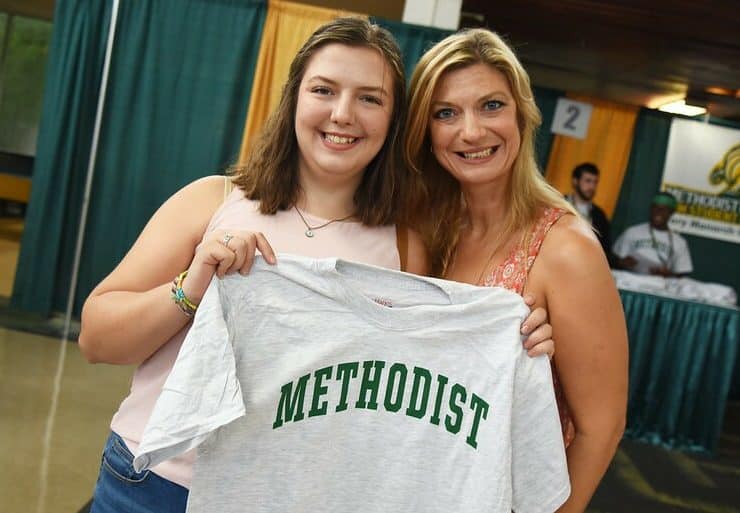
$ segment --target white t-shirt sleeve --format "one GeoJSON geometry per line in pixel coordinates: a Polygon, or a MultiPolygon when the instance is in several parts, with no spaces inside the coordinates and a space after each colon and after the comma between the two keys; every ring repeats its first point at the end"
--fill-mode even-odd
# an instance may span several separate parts
{"type": "Polygon", "coordinates": [[[631,231],[633,231],[633,227],[630,227],[621,234],[614,243],[612,248],[615,255],[620,258],[623,258],[629,255],[632,251],[632,242],[631,231]]]}
{"type": "Polygon", "coordinates": [[[512,508],[515,513],[551,513],[564,503],[570,494],[570,484],[564,445],[553,385],[549,362],[546,356],[531,358],[522,351],[518,362],[514,385],[514,396],[512,406],[511,438],[512,442],[512,508]]]}
{"type": "Polygon", "coordinates": [[[165,460],[178,455],[197,446],[205,440],[217,429],[244,415],[245,411],[241,389],[236,373],[235,359],[229,333],[222,306],[222,282],[214,277],[199,306],[192,326],[183,342],[174,366],[164,385],[145,430],[133,465],[137,472],[152,467],[165,460]]]}
{"type": "Polygon", "coordinates": [[[692,272],[693,266],[687,241],[683,237],[674,235],[675,239],[675,259],[672,271],[677,274],[683,274],[692,272]]]}

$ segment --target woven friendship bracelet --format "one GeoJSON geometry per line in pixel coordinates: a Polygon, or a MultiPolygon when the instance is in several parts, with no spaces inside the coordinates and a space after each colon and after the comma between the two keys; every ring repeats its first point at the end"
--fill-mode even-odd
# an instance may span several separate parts
{"type": "Polygon", "coordinates": [[[184,314],[191,318],[197,310],[198,306],[188,299],[182,288],[183,281],[187,275],[187,270],[179,274],[173,282],[173,286],[171,290],[171,297],[184,314]]]}

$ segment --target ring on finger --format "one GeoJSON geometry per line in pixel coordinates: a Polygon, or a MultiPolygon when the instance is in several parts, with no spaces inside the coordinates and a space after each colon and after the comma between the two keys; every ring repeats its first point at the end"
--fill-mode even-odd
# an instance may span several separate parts
{"type": "Polygon", "coordinates": [[[234,237],[234,236],[230,234],[226,234],[223,239],[222,242],[228,249],[229,243],[234,237]]]}

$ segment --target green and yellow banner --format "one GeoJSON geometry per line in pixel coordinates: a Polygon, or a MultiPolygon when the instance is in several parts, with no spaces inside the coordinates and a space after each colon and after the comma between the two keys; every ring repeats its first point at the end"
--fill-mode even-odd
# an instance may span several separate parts
{"type": "Polygon", "coordinates": [[[676,231],[704,237],[740,243],[740,130],[684,119],[676,118],[672,121],[661,188],[675,195],[678,201],[677,209],[670,222],[670,227],[676,231]]]}

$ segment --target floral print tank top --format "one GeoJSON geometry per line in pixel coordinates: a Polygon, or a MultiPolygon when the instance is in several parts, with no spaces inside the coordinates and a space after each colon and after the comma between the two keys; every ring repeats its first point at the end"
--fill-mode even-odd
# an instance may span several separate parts
{"type": "MultiPolygon", "coordinates": [[[[531,229],[523,235],[520,241],[501,264],[493,269],[482,281],[480,285],[493,287],[495,286],[502,287],[522,295],[525,287],[528,274],[540,250],[543,241],[550,229],[567,211],[551,207],[544,210],[540,218],[531,229]]],[[[571,443],[575,433],[574,425],[559,381],[556,367],[553,360],[551,364],[556,398],[559,411],[564,440],[566,447],[571,443]]]]}

